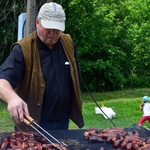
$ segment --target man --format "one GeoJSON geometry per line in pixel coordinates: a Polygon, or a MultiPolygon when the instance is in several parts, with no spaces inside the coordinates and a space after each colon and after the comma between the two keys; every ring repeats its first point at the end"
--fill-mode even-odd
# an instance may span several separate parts
{"type": "Polygon", "coordinates": [[[82,104],[80,94],[79,80],[78,73],[79,75],[79,70],[76,51],[75,47],[70,36],[63,33],[65,29],[65,13],[63,9],[59,4],[52,2],[43,5],[40,10],[38,16],[36,20],[36,28],[38,29],[21,40],[13,44],[10,54],[4,63],[0,66],[0,98],[8,104],[7,108],[15,123],[17,130],[21,130],[25,131],[32,130],[29,126],[25,125],[24,120],[24,113],[30,114],[31,117],[46,130],[68,129],[69,125],[69,118],[76,123],[79,128],[82,128],[84,124],[82,114],[82,104]]]}

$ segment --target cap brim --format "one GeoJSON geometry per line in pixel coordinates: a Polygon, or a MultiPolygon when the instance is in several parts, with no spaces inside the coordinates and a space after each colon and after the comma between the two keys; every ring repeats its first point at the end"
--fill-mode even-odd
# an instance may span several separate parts
{"type": "Polygon", "coordinates": [[[62,31],[66,30],[65,29],[65,22],[61,22],[53,21],[45,20],[41,19],[41,24],[44,28],[49,29],[56,29],[62,31]]]}

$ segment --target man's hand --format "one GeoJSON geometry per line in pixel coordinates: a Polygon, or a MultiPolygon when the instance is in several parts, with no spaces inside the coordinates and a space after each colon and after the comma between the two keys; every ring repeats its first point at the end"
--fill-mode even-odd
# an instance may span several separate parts
{"type": "Polygon", "coordinates": [[[23,122],[24,118],[24,112],[28,114],[30,113],[28,113],[28,109],[27,105],[21,98],[17,97],[17,98],[9,100],[7,108],[9,112],[13,119],[17,120],[15,121],[19,121],[23,122]]]}
{"type": "Polygon", "coordinates": [[[10,115],[17,121],[21,121],[21,123],[24,119],[24,112],[28,114],[29,114],[28,110],[28,106],[27,105],[17,94],[11,86],[9,82],[8,81],[4,79],[0,79],[0,99],[1,99],[7,103],[8,104],[7,108],[10,113],[10,115]]]}

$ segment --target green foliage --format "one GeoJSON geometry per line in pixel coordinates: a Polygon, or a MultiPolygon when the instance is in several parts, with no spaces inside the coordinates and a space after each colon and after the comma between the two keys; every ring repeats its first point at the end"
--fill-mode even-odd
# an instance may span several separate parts
{"type": "MultiPolygon", "coordinates": [[[[150,17],[149,13],[150,9],[150,2],[145,0],[125,0],[121,1],[113,0],[88,0],[84,1],[72,0],[65,0],[61,1],[66,13],[66,31],[64,32],[71,34],[72,37],[77,47],[80,67],[82,77],[84,81],[87,85],[90,90],[95,91],[107,91],[120,90],[125,88],[134,87],[149,87],[150,51],[150,17]]],[[[25,13],[26,3],[25,1],[23,5],[21,0],[20,0],[15,3],[13,1],[6,3],[6,0],[2,0],[1,12],[4,12],[4,7],[8,13],[2,13],[4,17],[0,17],[1,27],[0,36],[2,40],[0,43],[0,65],[9,54],[9,49],[11,44],[16,41],[17,37],[17,19],[19,14],[24,11],[25,13]]],[[[43,1],[38,0],[37,3],[38,4],[37,8],[41,7],[43,1]]],[[[60,3],[58,0],[55,2],[60,3]]]]}
{"type": "Polygon", "coordinates": [[[23,10],[25,6],[25,3],[21,1],[21,0],[17,2],[18,3],[11,1],[7,0],[2,0],[1,3],[0,12],[1,10],[0,21],[1,28],[0,33],[0,40],[1,38],[0,45],[0,64],[4,61],[9,54],[10,52],[10,47],[14,41],[15,42],[17,40],[17,36],[18,18],[19,15],[23,10]]]}
{"type": "Polygon", "coordinates": [[[150,87],[149,82],[150,84],[150,76],[144,76],[138,77],[138,76],[134,74],[130,76],[126,82],[125,87],[128,88],[128,87],[133,88],[138,88],[136,87],[141,88],[150,87]]]}
{"type": "Polygon", "coordinates": [[[83,80],[87,83],[89,88],[94,91],[104,91],[122,89],[127,78],[130,74],[131,68],[131,61],[125,61],[131,57],[131,42],[125,39],[127,37],[126,32],[127,26],[124,25],[124,19],[128,12],[126,6],[121,3],[118,7],[118,3],[113,2],[105,3],[98,3],[98,5],[90,1],[88,6],[82,3],[78,1],[70,6],[70,10],[73,14],[69,13],[68,17],[71,19],[67,23],[69,29],[72,29],[67,31],[69,31],[75,40],[75,42],[78,46],[78,51],[79,57],[82,76],[83,80]],[[74,19],[77,15],[78,12],[78,18],[74,19]],[[77,10],[76,8],[78,4],[79,8],[77,10]],[[90,10],[88,8],[90,4],[90,10]],[[73,15],[75,16],[70,16],[70,14],[73,15]]]}

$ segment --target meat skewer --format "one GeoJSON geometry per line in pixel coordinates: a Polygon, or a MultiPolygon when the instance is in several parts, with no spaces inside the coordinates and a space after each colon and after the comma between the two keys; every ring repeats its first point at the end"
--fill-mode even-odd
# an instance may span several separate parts
{"type": "Polygon", "coordinates": [[[28,115],[25,113],[24,112],[25,117],[32,123],[33,123],[38,127],[49,136],[53,139],[60,144],[64,144],[62,145],[67,146],[64,142],[62,142],[58,141],[55,137],[50,134],[40,126],[35,122],[33,118],[32,118],[28,115]]]}
{"type": "Polygon", "coordinates": [[[33,127],[32,123],[38,127],[45,133],[58,143],[61,144],[62,144],[66,147],[68,146],[63,142],[61,142],[59,141],[46,131],[34,121],[34,119],[27,114],[25,112],[24,114],[26,118],[25,120],[24,118],[24,123],[31,126],[34,130],[35,130],[49,142],[54,146],[59,149],[61,150],[63,149],[59,147],[55,144],[49,139],[41,132],[34,126],[33,127]]]}

